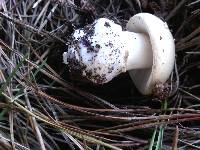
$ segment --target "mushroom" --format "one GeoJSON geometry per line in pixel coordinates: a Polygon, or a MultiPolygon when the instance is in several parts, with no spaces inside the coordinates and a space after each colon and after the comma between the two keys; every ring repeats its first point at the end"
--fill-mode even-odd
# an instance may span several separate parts
{"type": "Polygon", "coordinates": [[[83,28],[75,30],[72,36],[72,42],[68,47],[68,51],[63,53],[63,60],[65,64],[68,64],[70,71],[75,71],[84,77],[85,77],[95,83],[102,84],[108,82],[118,75],[123,72],[129,71],[129,73],[138,90],[143,94],[147,95],[152,93],[153,88],[156,83],[165,83],[169,77],[173,69],[175,57],[175,51],[174,40],[170,31],[166,23],[161,20],[157,17],[148,13],[139,13],[132,17],[128,22],[126,26],[127,31],[123,31],[121,26],[106,18],[101,18],[94,21],[94,23],[83,28]]]}

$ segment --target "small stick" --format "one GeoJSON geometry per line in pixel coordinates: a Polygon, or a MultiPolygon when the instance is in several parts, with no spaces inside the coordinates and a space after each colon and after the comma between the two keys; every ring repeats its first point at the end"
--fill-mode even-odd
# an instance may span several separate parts
{"type": "Polygon", "coordinates": [[[172,150],[177,150],[178,138],[179,133],[179,129],[177,125],[176,127],[175,134],[173,139],[172,150]]]}

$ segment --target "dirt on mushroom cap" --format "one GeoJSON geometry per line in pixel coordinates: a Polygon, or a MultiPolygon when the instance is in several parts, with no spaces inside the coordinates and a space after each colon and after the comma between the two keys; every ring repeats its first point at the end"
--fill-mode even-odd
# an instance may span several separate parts
{"type": "Polygon", "coordinates": [[[72,43],[69,47],[68,52],[63,53],[65,61],[64,62],[68,64],[70,71],[74,72],[78,72],[81,76],[85,77],[95,83],[101,84],[105,83],[109,81],[122,72],[126,72],[126,59],[127,55],[124,49],[125,45],[121,42],[120,35],[122,31],[122,27],[118,25],[109,20],[104,18],[100,18],[90,25],[88,25],[82,29],[76,30],[73,35],[72,43]]]}

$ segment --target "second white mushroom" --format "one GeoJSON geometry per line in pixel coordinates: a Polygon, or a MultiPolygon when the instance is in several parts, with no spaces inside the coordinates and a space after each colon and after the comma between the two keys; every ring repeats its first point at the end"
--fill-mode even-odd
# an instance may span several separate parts
{"type": "Polygon", "coordinates": [[[70,71],[75,71],[95,83],[102,84],[108,82],[122,72],[129,71],[130,75],[139,91],[143,94],[150,94],[155,83],[158,82],[164,83],[169,77],[173,68],[175,54],[174,41],[166,23],[165,23],[158,18],[148,13],[141,13],[132,17],[127,24],[127,31],[123,31],[121,26],[106,18],[101,18],[97,20],[92,24],[87,26],[82,29],[75,30],[72,36],[72,42],[69,46],[68,51],[63,53],[63,57],[64,63],[68,64],[70,71]]]}

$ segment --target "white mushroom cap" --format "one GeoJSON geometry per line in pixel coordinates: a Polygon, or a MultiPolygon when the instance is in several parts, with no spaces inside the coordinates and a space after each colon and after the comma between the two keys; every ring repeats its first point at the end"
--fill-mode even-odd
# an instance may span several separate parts
{"type": "Polygon", "coordinates": [[[69,46],[68,51],[63,53],[63,57],[64,63],[68,64],[70,70],[78,70],[80,74],[95,83],[100,83],[98,84],[106,83],[119,74],[126,71],[126,51],[124,51],[124,47],[126,50],[126,45],[123,41],[121,36],[122,34],[122,30],[121,26],[116,24],[108,19],[104,18],[99,18],[101,19],[96,20],[93,24],[85,27],[86,28],[75,30],[73,37],[73,43],[69,46]]]}
{"type": "Polygon", "coordinates": [[[161,20],[153,15],[146,13],[139,13],[134,16],[128,21],[127,26],[127,30],[133,32],[139,33],[143,33],[149,36],[153,54],[153,64],[151,68],[146,69],[142,69],[130,70],[129,73],[131,77],[139,91],[143,94],[150,94],[155,84],[161,82],[159,83],[164,83],[169,77],[173,69],[175,58],[175,49],[174,40],[172,35],[166,23],[161,20]]]}

